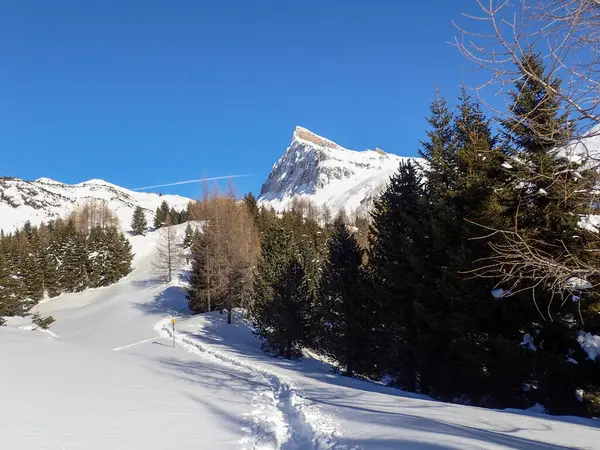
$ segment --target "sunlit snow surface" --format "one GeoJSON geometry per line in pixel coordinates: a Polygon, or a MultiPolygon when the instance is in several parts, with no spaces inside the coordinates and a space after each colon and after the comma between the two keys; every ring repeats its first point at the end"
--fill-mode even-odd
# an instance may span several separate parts
{"type": "MultiPolygon", "coordinates": [[[[560,418],[543,415],[541,405],[529,411],[508,410],[499,411],[442,403],[370,382],[346,378],[331,372],[331,366],[313,354],[299,361],[278,360],[261,353],[260,342],[237,310],[232,325],[226,325],[226,316],[218,313],[190,316],[182,288],[184,272],[180,271],[172,283],[165,284],[156,279],[150,270],[157,234],[152,232],[144,237],[131,237],[135,257],[133,274],[112,286],[56,297],[37,306],[42,314],[56,317],[50,334],[28,329],[29,319],[10,318],[7,327],[0,327],[0,400],[0,447],[10,449],[248,449],[375,449],[528,449],[599,448],[600,422],[578,418],[560,418]],[[175,349],[172,345],[171,318],[175,318],[175,349]]],[[[177,232],[181,236],[186,225],[180,225],[177,232]]]]}
{"type": "Polygon", "coordinates": [[[302,197],[310,200],[318,206],[328,206],[333,213],[343,208],[349,213],[355,211],[365,214],[375,198],[383,189],[402,161],[412,160],[418,164],[424,163],[420,158],[405,158],[392,154],[374,150],[356,151],[346,149],[301,127],[297,127],[291,143],[283,157],[275,164],[268,178],[262,187],[259,202],[280,211],[289,207],[294,197],[302,197]]]}
{"type": "Polygon", "coordinates": [[[41,222],[63,217],[77,207],[91,200],[105,200],[110,208],[118,216],[122,229],[129,229],[134,209],[138,206],[143,207],[150,225],[156,209],[165,199],[170,207],[180,210],[185,209],[190,199],[175,195],[160,195],[155,193],[137,192],[100,180],[94,180],[72,185],[62,183],[46,178],[30,181],[12,178],[0,178],[0,228],[6,232],[21,226],[28,220],[35,226],[41,222]]]}

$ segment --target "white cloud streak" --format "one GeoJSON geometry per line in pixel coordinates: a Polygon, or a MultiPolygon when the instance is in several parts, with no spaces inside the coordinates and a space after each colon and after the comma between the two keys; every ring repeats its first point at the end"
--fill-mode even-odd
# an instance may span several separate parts
{"type": "Polygon", "coordinates": [[[221,180],[226,179],[239,178],[251,176],[250,174],[243,174],[241,175],[234,175],[214,177],[206,178],[192,180],[180,181],[171,183],[134,188],[130,190],[136,191],[156,188],[187,184],[196,183],[207,181],[221,180]]]}

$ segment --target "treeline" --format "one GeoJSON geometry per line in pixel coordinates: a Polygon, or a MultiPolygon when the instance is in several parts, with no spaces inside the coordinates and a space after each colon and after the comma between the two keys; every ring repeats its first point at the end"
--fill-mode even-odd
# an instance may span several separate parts
{"type": "Polygon", "coordinates": [[[94,201],[83,205],[64,219],[59,219],[33,226],[28,222],[20,229],[8,234],[0,233],[0,316],[24,315],[45,296],[52,297],[65,293],[78,292],[90,287],[98,287],[110,285],[129,273],[133,256],[129,242],[125,236],[119,231],[117,218],[104,203],[94,201]]]}
{"type": "Polygon", "coordinates": [[[252,210],[247,207],[247,201],[239,202],[232,193],[220,193],[216,190],[207,190],[202,200],[190,205],[190,217],[202,222],[202,232],[193,232],[189,225],[183,242],[191,248],[191,256],[190,287],[188,293],[188,302],[191,310],[197,312],[205,312],[219,309],[228,311],[228,321],[231,322],[231,312],[234,307],[247,307],[250,300],[252,274],[259,246],[258,234],[252,210]]]}
{"type": "Polygon", "coordinates": [[[245,202],[260,232],[260,253],[255,267],[248,308],[266,350],[287,358],[298,356],[306,346],[337,360],[345,374],[390,379],[395,386],[442,400],[496,408],[533,406],[537,401],[554,414],[598,415],[600,411],[600,365],[584,351],[587,338],[600,332],[597,268],[600,264],[597,233],[589,232],[577,225],[584,215],[594,211],[593,193],[599,174],[583,161],[565,157],[559,149],[569,142],[570,130],[556,93],[560,90],[558,79],[542,84],[527,76],[528,71],[543,79],[545,72],[541,58],[529,52],[522,61],[523,73],[509,97],[512,119],[499,122],[497,134],[477,103],[464,89],[454,110],[439,95],[431,105],[428,132],[419,152],[426,162],[423,167],[403,163],[371,210],[367,245],[361,247],[342,217],[326,227],[297,213],[285,213],[280,217],[245,202]]]}

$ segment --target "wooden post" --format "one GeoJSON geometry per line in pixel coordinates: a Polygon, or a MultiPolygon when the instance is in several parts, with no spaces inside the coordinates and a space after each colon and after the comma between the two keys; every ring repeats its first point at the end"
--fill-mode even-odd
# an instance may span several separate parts
{"type": "Polygon", "coordinates": [[[175,348],[175,320],[173,317],[171,320],[172,326],[172,330],[173,344],[173,348],[175,348]]]}

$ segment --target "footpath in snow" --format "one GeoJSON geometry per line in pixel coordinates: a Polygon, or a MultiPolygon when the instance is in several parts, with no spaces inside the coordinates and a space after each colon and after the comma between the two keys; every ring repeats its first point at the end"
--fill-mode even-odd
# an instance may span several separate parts
{"type": "Polygon", "coordinates": [[[0,447],[11,449],[56,449],[60,450],[101,449],[196,449],[297,450],[353,449],[376,450],[406,449],[433,450],[460,449],[600,449],[600,422],[577,418],[560,418],[522,411],[496,411],[442,403],[376,384],[333,374],[329,365],[308,355],[300,361],[277,360],[261,352],[260,342],[237,312],[232,325],[225,324],[226,316],[215,313],[193,316],[189,314],[180,276],[167,285],[154,278],[150,267],[156,240],[156,232],[146,236],[130,238],[135,255],[133,273],[113,286],[53,298],[37,306],[42,314],[56,317],[50,333],[29,330],[27,320],[11,319],[8,327],[0,327],[0,400],[0,447]],[[174,349],[169,319],[177,317],[174,349]]]}

